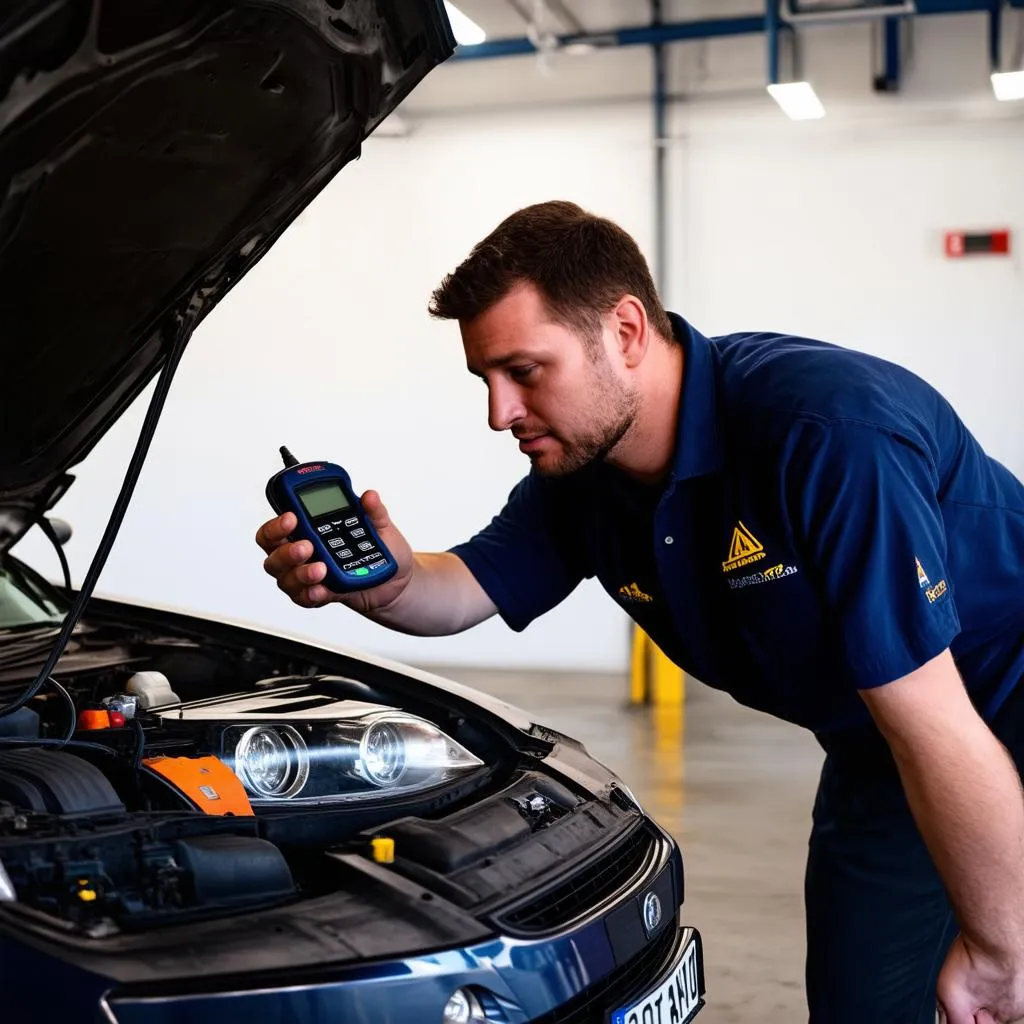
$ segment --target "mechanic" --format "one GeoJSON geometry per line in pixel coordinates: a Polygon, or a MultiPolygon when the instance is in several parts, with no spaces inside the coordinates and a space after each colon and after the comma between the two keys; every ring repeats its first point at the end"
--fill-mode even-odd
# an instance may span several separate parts
{"type": "Polygon", "coordinates": [[[817,341],[766,332],[706,339],[682,318],[663,309],[641,251],[626,231],[561,200],[524,208],[501,223],[434,292],[430,313],[459,322],[468,368],[487,385],[490,428],[511,431],[532,465],[501,511],[479,534],[446,552],[414,553],[373,490],[363,505],[401,567],[392,582],[343,598],[318,585],[325,571],[305,541],[289,543],[290,512],[258,530],[267,570],[296,604],[310,607],[338,601],[395,630],[422,635],[454,634],[497,613],[516,631],[559,603],[586,577],[594,577],[680,668],[741,702],[812,730],[825,750],[806,867],[807,997],[814,1024],[933,1022],[937,1003],[951,1024],[1024,1018],[1024,800],[1017,768],[1024,754],[1024,485],[983,450],[946,401],[917,375],[877,358],[817,341]]]}

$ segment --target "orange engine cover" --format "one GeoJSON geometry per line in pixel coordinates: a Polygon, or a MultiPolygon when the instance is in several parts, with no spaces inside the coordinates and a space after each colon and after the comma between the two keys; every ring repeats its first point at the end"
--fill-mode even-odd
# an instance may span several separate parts
{"type": "Polygon", "coordinates": [[[168,781],[199,809],[210,815],[253,816],[254,813],[242,783],[230,768],[213,755],[195,758],[158,756],[144,760],[145,766],[168,781]]]}

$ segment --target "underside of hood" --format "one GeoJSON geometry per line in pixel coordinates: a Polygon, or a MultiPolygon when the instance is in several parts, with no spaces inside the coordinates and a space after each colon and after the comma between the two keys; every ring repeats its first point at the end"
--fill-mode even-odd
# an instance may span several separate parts
{"type": "Polygon", "coordinates": [[[0,12],[0,552],[11,545],[68,486],[68,474],[159,370],[173,342],[196,326],[342,166],[359,154],[360,144],[429,71],[451,54],[455,43],[439,0],[160,0],[28,0],[0,12]]]}

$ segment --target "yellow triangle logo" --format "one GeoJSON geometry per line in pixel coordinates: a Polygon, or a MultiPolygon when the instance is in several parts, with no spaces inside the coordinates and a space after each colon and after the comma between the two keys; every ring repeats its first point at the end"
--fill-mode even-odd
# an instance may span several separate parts
{"type": "Polygon", "coordinates": [[[763,546],[743,523],[739,521],[733,532],[727,560],[722,563],[725,572],[765,557],[763,546]]]}

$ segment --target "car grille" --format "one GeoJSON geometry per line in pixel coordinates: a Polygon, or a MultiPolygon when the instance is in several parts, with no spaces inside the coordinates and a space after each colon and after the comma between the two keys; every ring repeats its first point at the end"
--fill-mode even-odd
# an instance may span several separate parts
{"type": "Polygon", "coordinates": [[[626,838],[555,888],[533,896],[530,902],[500,915],[500,924],[508,930],[527,934],[548,933],[565,926],[635,879],[645,866],[657,841],[647,827],[641,826],[630,833],[626,838]]]}
{"type": "Polygon", "coordinates": [[[609,1011],[625,1005],[662,972],[674,948],[679,933],[674,923],[668,927],[636,957],[555,1010],[533,1020],[532,1024],[603,1024],[609,1011]]]}

